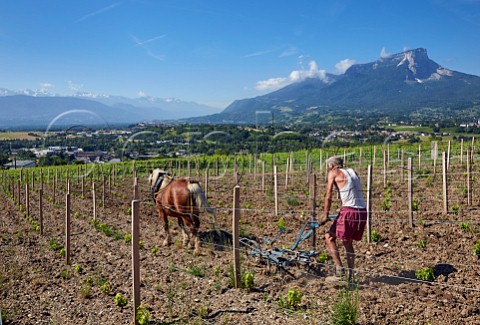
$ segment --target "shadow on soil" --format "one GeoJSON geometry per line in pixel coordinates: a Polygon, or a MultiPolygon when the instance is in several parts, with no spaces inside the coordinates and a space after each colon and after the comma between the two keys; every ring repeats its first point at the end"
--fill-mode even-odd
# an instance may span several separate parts
{"type": "MultiPolygon", "coordinates": [[[[406,271],[402,271],[397,275],[393,276],[385,275],[371,279],[372,282],[378,282],[391,285],[398,285],[406,283],[411,283],[418,280],[415,275],[415,270],[408,270],[406,271]]],[[[437,264],[433,269],[436,278],[440,275],[447,277],[452,273],[457,271],[452,265],[448,264],[437,264]]]]}

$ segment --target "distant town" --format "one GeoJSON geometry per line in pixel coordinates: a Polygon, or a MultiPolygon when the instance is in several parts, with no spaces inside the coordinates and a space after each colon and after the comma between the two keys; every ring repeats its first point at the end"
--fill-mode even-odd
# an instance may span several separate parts
{"type": "Polygon", "coordinates": [[[84,164],[114,162],[133,159],[166,158],[188,157],[194,155],[203,155],[245,153],[278,152],[331,146],[335,145],[345,146],[379,144],[387,142],[402,142],[406,144],[445,138],[458,139],[471,137],[480,131],[480,121],[460,123],[457,127],[443,128],[393,124],[365,127],[355,131],[318,128],[311,126],[280,126],[265,125],[261,126],[215,125],[183,125],[152,123],[140,123],[124,129],[112,130],[97,130],[86,128],[62,130],[47,133],[31,131],[27,133],[0,132],[0,162],[4,169],[67,164],[84,164]]]}

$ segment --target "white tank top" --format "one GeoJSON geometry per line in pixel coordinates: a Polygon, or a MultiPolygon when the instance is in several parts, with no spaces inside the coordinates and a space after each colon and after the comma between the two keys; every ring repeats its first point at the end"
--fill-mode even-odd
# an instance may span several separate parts
{"type": "Polygon", "coordinates": [[[345,169],[339,169],[344,173],[346,180],[345,186],[340,190],[339,189],[342,206],[345,206],[357,208],[367,208],[363,196],[360,181],[356,173],[350,167],[345,169]]]}

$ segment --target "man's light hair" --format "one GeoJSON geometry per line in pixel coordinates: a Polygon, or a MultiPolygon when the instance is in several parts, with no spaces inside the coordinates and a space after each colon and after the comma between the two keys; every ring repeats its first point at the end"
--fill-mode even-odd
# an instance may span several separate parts
{"type": "Polygon", "coordinates": [[[328,158],[326,162],[327,164],[328,167],[330,164],[337,167],[343,167],[343,159],[341,157],[335,156],[331,156],[333,157],[328,158]]]}

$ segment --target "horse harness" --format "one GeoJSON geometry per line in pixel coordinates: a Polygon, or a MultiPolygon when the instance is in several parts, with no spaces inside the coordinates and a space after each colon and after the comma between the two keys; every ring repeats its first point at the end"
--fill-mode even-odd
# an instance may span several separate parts
{"type": "Polygon", "coordinates": [[[159,175],[157,179],[153,185],[151,190],[152,192],[152,197],[154,203],[157,196],[161,189],[166,187],[173,181],[173,177],[169,176],[171,175],[167,173],[168,174],[163,174],[159,175]],[[166,178],[168,182],[162,188],[163,182],[163,180],[166,178]]]}

